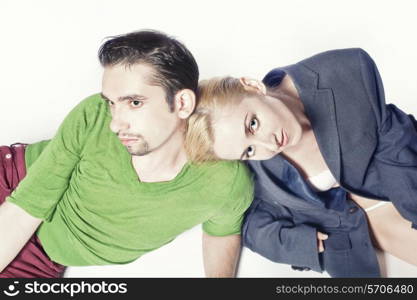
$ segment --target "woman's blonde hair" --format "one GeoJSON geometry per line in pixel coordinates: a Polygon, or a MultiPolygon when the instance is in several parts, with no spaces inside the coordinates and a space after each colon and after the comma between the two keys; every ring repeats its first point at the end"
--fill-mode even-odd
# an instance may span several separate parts
{"type": "Polygon", "coordinates": [[[220,160],[213,151],[214,136],[213,131],[213,125],[214,117],[218,111],[227,106],[239,104],[242,99],[246,96],[255,94],[255,92],[246,90],[237,78],[229,77],[216,77],[211,79],[200,81],[197,91],[197,105],[195,111],[190,117],[187,122],[187,126],[185,140],[185,146],[189,160],[195,163],[220,160]]]}

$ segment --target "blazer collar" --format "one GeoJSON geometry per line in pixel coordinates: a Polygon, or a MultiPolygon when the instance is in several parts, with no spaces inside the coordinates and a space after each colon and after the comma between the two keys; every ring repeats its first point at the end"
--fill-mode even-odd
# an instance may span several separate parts
{"type": "Polygon", "coordinates": [[[300,210],[314,210],[331,209],[337,211],[343,211],[346,198],[346,191],[340,188],[334,188],[324,192],[317,192],[303,179],[298,170],[280,155],[277,155],[270,159],[262,161],[249,161],[249,167],[254,171],[255,177],[255,194],[263,200],[275,204],[280,204],[293,209],[300,210]]]}
{"type": "Polygon", "coordinates": [[[310,121],[321,152],[330,170],[337,181],[340,182],[340,174],[341,170],[339,137],[336,120],[336,114],[333,93],[330,88],[323,88],[319,87],[319,74],[298,63],[278,69],[284,70],[291,78],[295,85],[301,100],[304,104],[305,112],[310,121]]]}
{"type": "Polygon", "coordinates": [[[254,172],[255,176],[255,194],[263,200],[275,204],[279,203],[282,205],[298,210],[308,210],[320,208],[324,208],[324,204],[316,197],[311,197],[306,183],[296,169],[280,155],[277,155],[268,160],[258,161],[253,160],[248,163],[250,167],[254,172]]]}

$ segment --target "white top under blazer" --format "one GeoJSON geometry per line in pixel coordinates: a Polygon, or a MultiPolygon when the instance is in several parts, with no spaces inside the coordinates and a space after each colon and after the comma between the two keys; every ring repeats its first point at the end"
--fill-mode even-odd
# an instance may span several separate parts
{"type": "MultiPolygon", "coordinates": [[[[307,177],[308,182],[317,190],[320,191],[325,191],[330,189],[339,185],[338,183],[330,171],[328,169],[316,175],[308,178],[307,177]]],[[[386,204],[390,202],[387,201],[382,201],[365,209],[363,209],[367,212],[368,212],[386,204]]]]}

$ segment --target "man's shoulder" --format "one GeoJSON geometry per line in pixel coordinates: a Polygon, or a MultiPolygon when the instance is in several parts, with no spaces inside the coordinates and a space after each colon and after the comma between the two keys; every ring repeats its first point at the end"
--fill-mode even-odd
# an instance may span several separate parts
{"type": "Polygon", "coordinates": [[[98,93],[88,96],[81,101],[80,101],[76,107],[77,108],[81,108],[85,109],[96,108],[99,106],[105,105],[104,101],[102,99],[101,95],[98,93]]]}
{"type": "Polygon", "coordinates": [[[77,124],[77,128],[83,128],[88,131],[101,124],[105,120],[109,117],[111,117],[110,112],[106,103],[102,99],[100,94],[94,94],[85,98],[76,105],[67,116],[66,121],[75,124],[77,124]]]}
{"type": "Polygon", "coordinates": [[[229,195],[235,193],[239,193],[252,190],[253,186],[251,173],[248,168],[243,162],[237,161],[219,161],[215,162],[212,162],[200,164],[196,166],[202,176],[201,179],[207,182],[207,185],[213,193],[217,193],[221,191],[222,194],[226,193],[229,195]]]}
{"type": "Polygon", "coordinates": [[[197,168],[207,176],[212,175],[216,175],[218,179],[223,180],[235,177],[236,176],[249,175],[248,169],[245,163],[238,161],[218,161],[214,162],[207,162],[196,165],[193,166],[197,168]]]}

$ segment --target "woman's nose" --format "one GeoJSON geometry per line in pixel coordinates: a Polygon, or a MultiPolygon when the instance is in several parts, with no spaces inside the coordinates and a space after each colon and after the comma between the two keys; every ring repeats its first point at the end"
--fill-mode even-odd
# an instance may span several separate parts
{"type": "Polygon", "coordinates": [[[279,151],[279,148],[276,142],[276,140],[274,136],[272,134],[271,137],[267,138],[258,139],[257,143],[259,148],[260,147],[261,147],[270,152],[274,152],[275,153],[279,151]]]}

